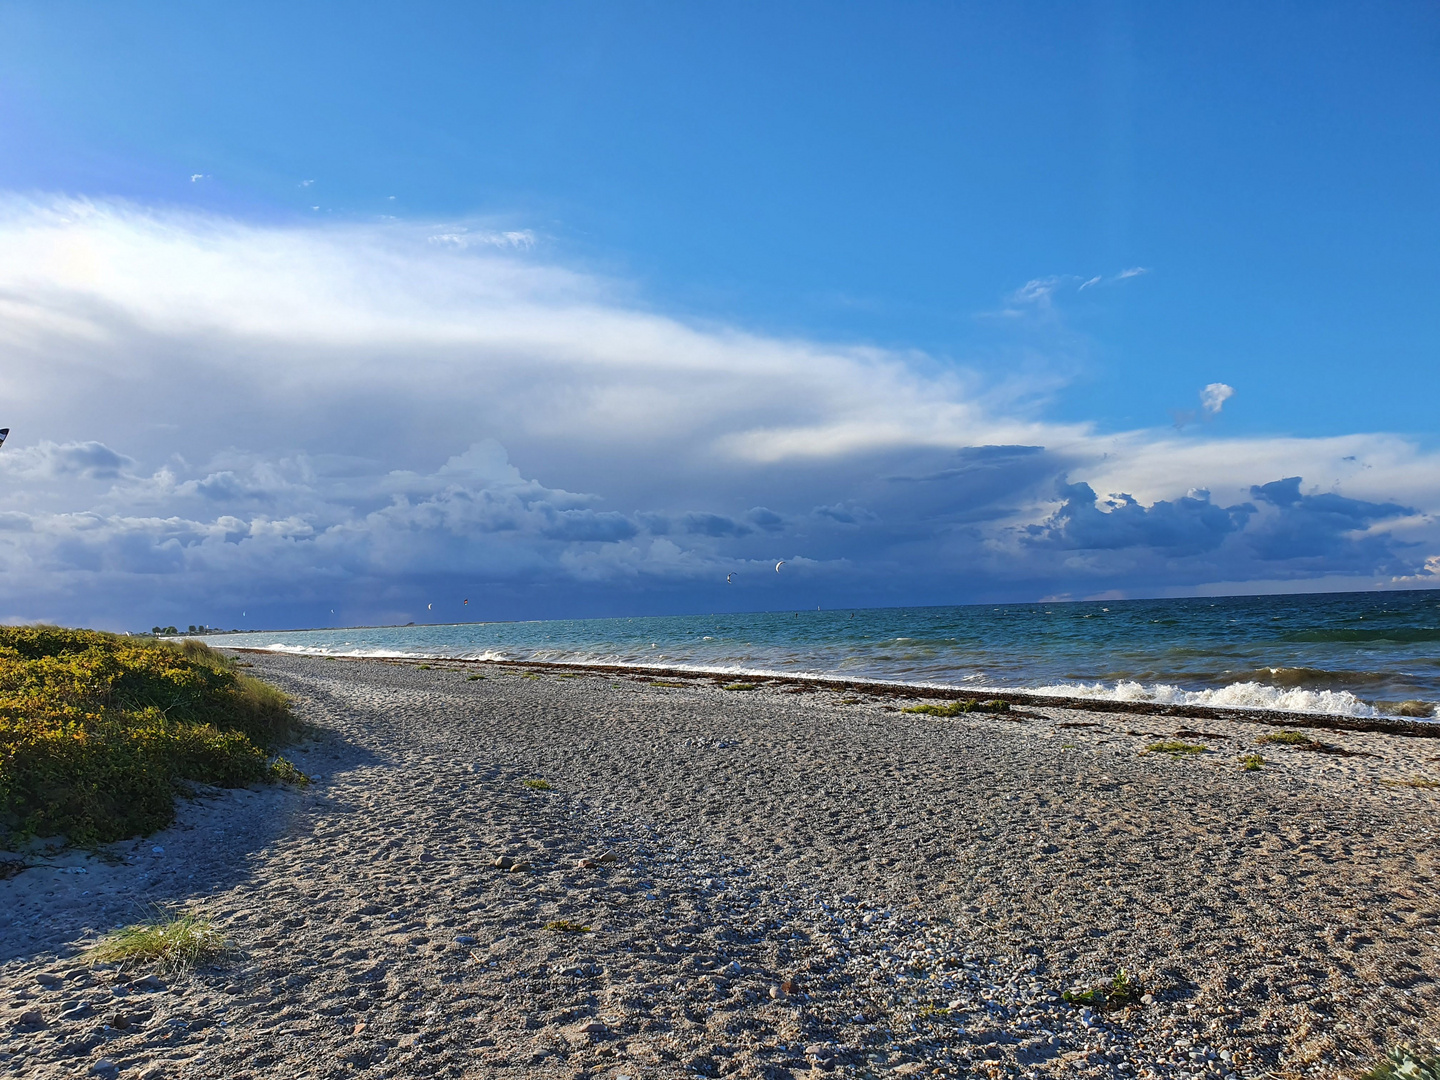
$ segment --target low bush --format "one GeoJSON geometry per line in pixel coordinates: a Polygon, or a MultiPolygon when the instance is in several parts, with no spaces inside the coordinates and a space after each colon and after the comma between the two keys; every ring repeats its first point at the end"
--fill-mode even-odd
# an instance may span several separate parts
{"type": "Polygon", "coordinates": [[[285,694],[239,671],[230,660],[196,640],[176,643],[45,626],[0,628],[0,843],[6,835],[63,834],[76,843],[104,842],[153,831],[171,823],[177,784],[189,781],[231,787],[271,778],[270,752],[295,734],[297,725],[285,694]]]}

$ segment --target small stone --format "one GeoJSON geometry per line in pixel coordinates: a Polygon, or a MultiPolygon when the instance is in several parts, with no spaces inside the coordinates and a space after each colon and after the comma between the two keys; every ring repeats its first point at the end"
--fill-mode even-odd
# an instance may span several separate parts
{"type": "Polygon", "coordinates": [[[63,980],[59,976],[49,973],[43,972],[36,975],[36,980],[39,985],[48,989],[52,989],[60,986],[63,980]]]}
{"type": "Polygon", "coordinates": [[[159,855],[163,855],[165,851],[164,846],[155,846],[151,848],[152,854],[159,855]]]}
{"type": "Polygon", "coordinates": [[[590,858],[579,858],[575,864],[577,869],[585,869],[594,868],[597,864],[595,860],[590,858]]]}
{"type": "Polygon", "coordinates": [[[419,861],[423,863],[433,862],[436,858],[433,853],[423,850],[419,856],[419,861]]]}
{"type": "Polygon", "coordinates": [[[21,1013],[18,1023],[23,1027],[40,1027],[44,1025],[43,1015],[37,1010],[29,1010],[21,1013]]]}
{"type": "Polygon", "coordinates": [[[454,941],[457,945],[466,946],[475,944],[477,939],[471,935],[462,935],[455,936],[454,941]]]}
{"type": "Polygon", "coordinates": [[[612,851],[607,851],[598,857],[598,862],[604,864],[612,864],[618,862],[618,858],[612,851]]]}
{"type": "Polygon", "coordinates": [[[608,1029],[604,1023],[596,1020],[592,1020],[576,1027],[577,1031],[584,1034],[596,1035],[606,1033],[608,1029]]]}
{"type": "Polygon", "coordinates": [[[792,977],[782,980],[779,985],[779,989],[783,994],[791,995],[799,993],[800,986],[798,980],[792,977]]]}
{"type": "Polygon", "coordinates": [[[517,860],[509,856],[500,856],[493,861],[492,865],[494,868],[508,871],[514,866],[517,860]]]}
{"type": "Polygon", "coordinates": [[[531,869],[529,861],[519,860],[512,862],[507,871],[513,873],[527,871],[531,869]]]}
{"type": "Polygon", "coordinates": [[[126,1030],[131,1026],[132,1022],[128,1016],[120,1012],[116,1012],[107,1021],[110,1027],[119,1030],[126,1030]]]}
{"type": "Polygon", "coordinates": [[[787,995],[780,985],[771,985],[769,992],[770,997],[777,1000],[781,999],[787,996],[787,995]]]}
{"type": "Polygon", "coordinates": [[[91,1066],[90,1072],[98,1076],[108,1078],[112,1078],[118,1076],[120,1070],[116,1064],[108,1059],[101,1059],[91,1066]]]}
{"type": "Polygon", "coordinates": [[[1155,1001],[1154,995],[1148,993],[1143,995],[1140,999],[1141,1004],[1146,1006],[1153,1005],[1155,1001]]]}
{"type": "Polygon", "coordinates": [[[165,989],[166,985],[163,981],[156,976],[151,974],[135,981],[131,985],[132,989],[147,992],[155,992],[165,989]]]}
{"type": "Polygon", "coordinates": [[[80,1001],[69,1005],[62,1010],[56,1018],[62,1021],[71,1022],[86,1018],[93,1014],[93,1009],[88,1001],[80,1001]]]}

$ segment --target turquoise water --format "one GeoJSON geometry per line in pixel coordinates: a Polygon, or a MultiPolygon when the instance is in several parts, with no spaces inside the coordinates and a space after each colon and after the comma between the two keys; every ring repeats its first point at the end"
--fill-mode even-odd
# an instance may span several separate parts
{"type": "Polygon", "coordinates": [[[209,637],[212,644],[332,655],[438,657],[653,665],[744,673],[811,674],[946,685],[968,690],[1018,688],[1077,696],[1367,715],[1395,712],[1405,702],[1440,703],[1440,590],[1406,592],[758,613],[749,614],[431,625],[242,633],[209,637]]]}

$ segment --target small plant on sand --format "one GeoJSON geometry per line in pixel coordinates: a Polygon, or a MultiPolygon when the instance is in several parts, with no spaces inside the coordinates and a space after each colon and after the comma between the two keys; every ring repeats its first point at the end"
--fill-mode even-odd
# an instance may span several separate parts
{"type": "Polygon", "coordinates": [[[1265,766],[1265,760],[1260,754],[1247,754],[1242,756],[1240,760],[1241,768],[1245,771],[1259,771],[1265,766]]]}
{"type": "Polygon", "coordinates": [[[189,970],[203,965],[223,955],[227,949],[227,943],[223,935],[203,916],[190,912],[166,915],[152,922],[127,926],[108,935],[90,950],[88,956],[94,962],[118,964],[122,966],[153,964],[172,972],[189,970]]]}
{"type": "Polygon", "coordinates": [[[733,691],[737,692],[753,690],[757,688],[757,684],[741,682],[732,682],[734,683],[725,684],[722,688],[727,691],[733,691]]]}
{"type": "Polygon", "coordinates": [[[1097,985],[1084,990],[1067,990],[1060,995],[1067,1003],[1105,1010],[1117,1010],[1138,1002],[1143,992],[1139,984],[1120,967],[1110,982],[1097,985]]]}
{"type": "Polygon", "coordinates": [[[541,678],[538,674],[531,672],[523,672],[521,677],[528,680],[538,680],[541,678]]]}
{"type": "Polygon", "coordinates": [[[1420,789],[1429,789],[1440,788],[1440,780],[1417,776],[1407,779],[1383,779],[1379,782],[1384,786],[1395,787],[1406,787],[1420,789]]]}
{"type": "Polygon", "coordinates": [[[311,782],[310,778],[291,762],[283,756],[278,756],[269,765],[269,773],[276,781],[301,787],[308,786],[311,782]]]}
{"type": "Polygon", "coordinates": [[[567,919],[549,921],[543,928],[548,931],[560,933],[591,933],[592,927],[567,919]]]}
{"type": "Polygon", "coordinates": [[[1287,730],[1262,736],[1256,742],[1263,744],[1270,744],[1287,745],[1308,748],[1319,745],[1324,745],[1301,733],[1287,730]]]}
{"type": "Polygon", "coordinates": [[[561,679],[570,679],[583,678],[583,675],[579,673],[568,673],[560,673],[557,677],[561,679]]]}
{"type": "Polygon", "coordinates": [[[553,786],[547,781],[543,779],[528,779],[522,781],[522,785],[529,789],[539,791],[549,791],[553,790],[553,786]]]}
{"type": "Polygon", "coordinates": [[[1010,710],[1007,702],[997,699],[982,702],[976,699],[969,699],[965,701],[954,701],[944,705],[926,703],[903,708],[903,712],[944,717],[951,717],[973,712],[1004,713],[1010,710]]]}
{"type": "Polygon", "coordinates": [[[951,1012],[949,1008],[930,1003],[926,1003],[919,1008],[916,1013],[916,1018],[920,1020],[937,1020],[950,1018],[951,1012]]]}
{"type": "Polygon", "coordinates": [[[482,680],[486,678],[486,676],[482,674],[472,674],[467,677],[467,681],[475,681],[482,680]]]}
{"type": "Polygon", "coordinates": [[[661,680],[648,680],[648,685],[670,688],[684,688],[687,684],[682,682],[661,680]]]}
{"type": "Polygon", "coordinates": [[[1398,1047],[1388,1052],[1385,1059],[1362,1075],[1361,1080],[1440,1080],[1440,1056],[1422,1053],[1409,1047],[1398,1047]]]}
{"type": "Polygon", "coordinates": [[[1201,745],[1174,740],[1168,740],[1148,745],[1145,749],[1144,753],[1163,753],[1176,758],[1191,755],[1209,753],[1209,749],[1201,745]]]}
{"type": "Polygon", "coordinates": [[[426,663],[422,663],[417,665],[419,670],[432,670],[432,665],[426,663]]]}

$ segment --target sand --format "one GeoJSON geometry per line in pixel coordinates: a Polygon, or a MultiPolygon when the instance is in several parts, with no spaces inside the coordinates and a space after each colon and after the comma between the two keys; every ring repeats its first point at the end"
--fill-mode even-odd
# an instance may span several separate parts
{"type": "Polygon", "coordinates": [[[409,664],[247,654],[257,673],[290,691],[316,735],[289,755],[317,780],[306,790],[199,791],[170,830],[93,854],[60,850],[0,886],[0,1076],[340,1077],[999,1076],[1348,1076],[1382,1047],[1440,1035],[1437,987],[1436,795],[1440,741],[1379,732],[1311,731],[1334,752],[1257,743],[1277,728],[1227,717],[1204,719],[1029,706],[1007,716],[935,718],[898,711],[905,699],[775,681],[742,693],[703,677],[664,687],[635,676],[528,671],[515,665],[409,664]],[[79,952],[104,932],[158,906],[188,906],[209,915],[234,944],[223,963],[181,977],[86,966],[79,952]],[[1123,968],[1136,999],[1122,1009],[1066,1003],[1061,993],[1110,983],[1123,968]],[[1177,737],[1211,751],[1177,758],[1144,747],[1177,737]],[[1259,752],[1265,767],[1246,772],[1240,757],[1259,752]]]}

